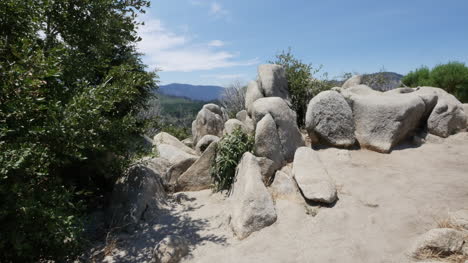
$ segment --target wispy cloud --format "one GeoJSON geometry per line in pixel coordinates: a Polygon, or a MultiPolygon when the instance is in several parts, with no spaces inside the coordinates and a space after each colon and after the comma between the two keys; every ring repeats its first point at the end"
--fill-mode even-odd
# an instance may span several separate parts
{"type": "Polygon", "coordinates": [[[201,70],[208,70],[238,66],[245,66],[254,65],[260,63],[258,58],[246,60],[238,60],[239,53],[231,52],[224,50],[219,50],[219,48],[224,46],[224,42],[220,40],[214,40],[208,43],[200,44],[195,42],[189,37],[188,33],[176,33],[166,28],[160,20],[155,19],[146,21],[145,25],[138,30],[143,40],[138,45],[139,50],[144,53],[146,62],[152,69],[157,68],[164,71],[187,72],[201,70]]]}
{"type": "Polygon", "coordinates": [[[219,40],[212,40],[214,41],[210,41],[208,44],[209,46],[214,47],[221,47],[225,45],[225,43],[223,41],[219,40]]]}

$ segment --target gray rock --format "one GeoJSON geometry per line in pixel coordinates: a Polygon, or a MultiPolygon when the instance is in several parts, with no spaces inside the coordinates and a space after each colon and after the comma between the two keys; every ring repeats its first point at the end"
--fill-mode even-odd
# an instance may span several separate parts
{"type": "Polygon", "coordinates": [[[465,235],[463,232],[448,228],[439,228],[437,229],[433,229],[427,232],[417,239],[415,243],[410,252],[413,257],[417,257],[417,255],[421,253],[427,249],[431,250],[435,252],[452,254],[461,252],[464,241],[465,235]]]}
{"type": "Polygon", "coordinates": [[[180,141],[175,137],[165,132],[161,132],[154,136],[153,143],[156,146],[160,144],[164,144],[171,145],[189,154],[196,155],[196,152],[192,149],[187,146],[182,142],[180,141]]]}
{"type": "Polygon", "coordinates": [[[163,188],[161,175],[155,173],[155,171],[142,164],[135,164],[128,169],[116,182],[113,189],[108,216],[109,223],[114,226],[125,226],[125,229],[131,231],[139,222],[149,220],[154,217],[160,206],[166,204],[166,194],[163,188]]]}
{"type": "Polygon", "coordinates": [[[242,122],[244,122],[248,119],[246,118],[249,118],[248,113],[246,110],[242,110],[236,113],[236,119],[237,119],[242,122]]]}
{"type": "Polygon", "coordinates": [[[243,239],[247,237],[252,233],[260,230],[274,223],[277,218],[275,207],[271,196],[262,181],[261,169],[255,156],[248,152],[243,155],[237,169],[235,180],[229,200],[232,205],[232,208],[230,224],[234,233],[239,239],[243,239]]]}
{"type": "Polygon", "coordinates": [[[434,93],[438,98],[437,103],[431,113],[427,121],[427,128],[430,133],[445,138],[452,134],[453,134],[466,128],[467,120],[467,116],[463,109],[463,104],[454,97],[454,96],[439,88],[429,87],[421,87],[414,93],[429,96],[434,93]]]}
{"type": "Polygon", "coordinates": [[[263,64],[258,67],[258,82],[261,90],[265,97],[279,97],[285,100],[289,100],[288,81],[287,83],[286,73],[283,67],[279,65],[271,64],[263,64]]]}
{"type": "Polygon", "coordinates": [[[204,152],[207,147],[212,143],[214,142],[218,142],[220,139],[220,138],[214,135],[205,135],[200,139],[195,147],[196,151],[200,154],[204,152]]]}
{"type": "Polygon", "coordinates": [[[301,147],[297,149],[294,157],[293,168],[292,172],[295,179],[305,198],[312,201],[327,203],[334,203],[337,199],[337,192],[336,187],[317,154],[313,149],[306,147],[301,147]]]}
{"type": "Polygon", "coordinates": [[[282,153],[285,160],[290,161],[293,159],[295,150],[299,147],[305,145],[305,143],[297,125],[296,120],[296,114],[288,105],[285,100],[278,97],[270,97],[266,98],[261,98],[254,102],[252,116],[255,123],[258,123],[265,115],[270,114],[274,121],[277,128],[278,134],[281,144],[282,153]]]}
{"type": "Polygon", "coordinates": [[[215,135],[221,138],[224,127],[225,118],[222,108],[214,104],[208,104],[203,106],[203,107],[198,113],[196,119],[192,125],[192,133],[195,146],[201,138],[206,135],[215,135]]]}
{"type": "Polygon", "coordinates": [[[198,160],[189,167],[178,179],[176,185],[176,191],[196,191],[210,188],[213,184],[213,180],[211,176],[211,166],[216,155],[216,151],[218,143],[213,141],[203,153],[198,160]]]}
{"type": "Polygon", "coordinates": [[[166,144],[157,144],[156,148],[158,153],[159,157],[166,159],[172,165],[173,165],[182,161],[182,160],[189,159],[197,158],[199,156],[192,154],[190,154],[184,151],[179,148],[172,145],[166,144]]]}
{"type": "Polygon", "coordinates": [[[262,179],[263,183],[267,186],[271,184],[274,175],[277,169],[279,169],[279,168],[278,164],[276,164],[271,160],[265,157],[256,157],[259,165],[261,169],[262,179]]]}
{"type": "Polygon", "coordinates": [[[173,191],[177,182],[177,181],[181,174],[188,170],[189,167],[195,163],[198,159],[199,158],[188,158],[190,159],[185,159],[171,166],[165,174],[163,182],[166,189],[173,191]]]}
{"type": "Polygon", "coordinates": [[[270,114],[266,114],[258,123],[256,129],[255,135],[255,139],[254,152],[256,156],[265,157],[271,160],[280,167],[284,164],[285,161],[282,152],[282,148],[275,122],[274,121],[270,114]]]}
{"type": "Polygon", "coordinates": [[[168,170],[172,165],[169,161],[163,158],[158,157],[154,158],[145,157],[141,159],[141,164],[151,169],[157,174],[162,176],[165,175],[168,170]]]}
{"type": "Polygon", "coordinates": [[[300,193],[296,183],[291,175],[282,170],[276,172],[273,183],[271,184],[269,189],[273,199],[278,200],[287,200],[299,202],[304,201],[300,193]]]}
{"type": "Polygon", "coordinates": [[[189,254],[189,244],[188,240],[183,237],[175,235],[169,235],[159,242],[155,247],[153,253],[153,263],[177,263],[184,257],[189,254]]]}
{"type": "Polygon", "coordinates": [[[230,119],[225,123],[224,128],[223,135],[231,134],[234,130],[239,129],[241,129],[244,133],[248,134],[252,134],[253,132],[252,128],[247,126],[242,122],[237,119],[230,119]]]}
{"type": "Polygon", "coordinates": [[[334,146],[343,147],[347,147],[351,146],[355,143],[353,114],[351,108],[340,93],[333,91],[325,91],[312,98],[308,105],[305,122],[310,138],[314,138],[316,136],[326,143],[334,146]]]}
{"type": "Polygon", "coordinates": [[[252,111],[252,107],[254,102],[259,99],[264,97],[264,95],[261,91],[257,81],[250,81],[248,85],[246,90],[245,99],[245,106],[247,110],[247,112],[251,113],[252,111]]]}
{"type": "Polygon", "coordinates": [[[255,125],[253,121],[249,116],[246,110],[242,110],[236,114],[236,119],[237,119],[243,123],[251,133],[253,133],[255,129],[255,125]]]}
{"type": "MultiPolygon", "coordinates": [[[[407,94],[387,94],[375,91],[371,92],[367,91],[363,88],[359,88],[358,93],[350,92],[345,95],[352,108],[355,127],[355,136],[361,147],[385,153],[390,152],[392,147],[410,136],[412,131],[416,130],[425,110],[425,104],[422,99],[413,93],[407,94]]],[[[354,89],[360,86],[356,86],[349,89],[354,89]]]]}
{"type": "Polygon", "coordinates": [[[362,75],[354,75],[346,81],[345,82],[342,86],[342,89],[348,89],[348,88],[362,84],[362,75]]]}
{"type": "Polygon", "coordinates": [[[452,222],[458,226],[459,226],[467,230],[468,230],[468,209],[463,209],[453,212],[449,213],[449,216],[452,222]]]}
{"type": "Polygon", "coordinates": [[[186,145],[186,146],[191,148],[191,147],[195,146],[193,144],[193,139],[191,138],[187,138],[183,140],[182,139],[182,143],[186,145]]]}

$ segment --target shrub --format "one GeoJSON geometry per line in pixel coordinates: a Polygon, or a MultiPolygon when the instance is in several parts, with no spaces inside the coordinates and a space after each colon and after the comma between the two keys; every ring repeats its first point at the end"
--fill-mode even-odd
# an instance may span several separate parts
{"type": "Polygon", "coordinates": [[[37,262],[48,261],[65,262],[73,257],[84,242],[80,234],[83,228],[81,220],[84,205],[92,206],[91,201],[98,201],[100,195],[110,190],[113,178],[121,173],[134,153],[128,150],[136,138],[141,132],[145,124],[135,116],[156,86],[155,74],[146,72],[135,49],[137,21],[135,16],[150,3],[144,0],[128,1],[96,0],[92,1],[79,1],[1,0],[0,8],[0,201],[0,262],[37,262]],[[86,196],[79,193],[94,193],[86,196]]]}
{"type": "Polygon", "coordinates": [[[254,138],[248,135],[239,128],[234,130],[231,134],[225,136],[219,143],[216,151],[216,155],[211,173],[215,183],[215,191],[227,190],[230,191],[232,186],[236,171],[236,168],[243,154],[253,150],[254,138]]]}
{"type": "Polygon", "coordinates": [[[306,64],[294,57],[290,48],[287,52],[283,51],[277,55],[275,60],[268,63],[271,63],[281,65],[285,68],[289,91],[293,110],[295,110],[297,114],[297,122],[299,127],[303,127],[305,122],[305,117],[309,101],[316,95],[321,92],[329,89],[332,87],[325,81],[323,81],[313,77],[321,71],[321,67],[313,68],[312,64],[306,64]]]}
{"type": "Polygon", "coordinates": [[[456,62],[448,62],[450,63],[437,65],[431,70],[426,67],[422,67],[414,71],[409,72],[403,79],[402,82],[406,85],[411,87],[422,86],[432,86],[439,87],[454,95],[462,102],[468,102],[468,67],[466,67],[464,63],[456,62]]]}
{"type": "Polygon", "coordinates": [[[232,84],[225,88],[222,94],[220,99],[220,103],[226,110],[230,118],[235,118],[237,113],[238,112],[245,109],[245,95],[247,87],[242,85],[240,81],[236,80],[232,84]]]}

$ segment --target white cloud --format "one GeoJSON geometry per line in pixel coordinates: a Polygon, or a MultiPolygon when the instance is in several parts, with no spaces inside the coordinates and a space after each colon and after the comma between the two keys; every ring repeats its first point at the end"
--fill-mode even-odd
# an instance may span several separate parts
{"type": "Polygon", "coordinates": [[[199,70],[207,70],[239,66],[246,66],[258,64],[259,62],[258,58],[247,60],[237,60],[239,54],[227,51],[219,50],[213,50],[213,47],[222,47],[225,43],[220,40],[216,40],[203,44],[194,43],[192,39],[184,33],[180,34],[175,33],[167,29],[160,20],[149,20],[139,29],[139,33],[143,40],[138,43],[138,47],[141,52],[145,54],[145,61],[152,69],[157,68],[166,71],[170,71],[187,72],[199,70]]]}
{"type": "Polygon", "coordinates": [[[229,14],[227,10],[220,4],[217,2],[212,2],[210,6],[210,13],[216,16],[216,17],[220,17],[225,16],[229,14]]]}
{"type": "Polygon", "coordinates": [[[214,47],[221,47],[225,45],[225,43],[223,41],[219,40],[212,40],[214,41],[210,41],[208,44],[209,46],[214,47]]]}

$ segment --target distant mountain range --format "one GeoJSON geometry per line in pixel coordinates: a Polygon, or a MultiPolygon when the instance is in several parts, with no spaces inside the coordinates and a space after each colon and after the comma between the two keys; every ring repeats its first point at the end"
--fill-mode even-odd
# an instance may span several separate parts
{"type": "Polygon", "coordinates": [[[218,86],[195,85],[174,83],[173,84],[161,85],[158,91],[160,93],[167,95],[179,97],[183,97],[188,98],[192,100],[205,101],[211,101],[216,100],[220,98],[225,88],[218,86]]]}

